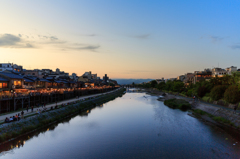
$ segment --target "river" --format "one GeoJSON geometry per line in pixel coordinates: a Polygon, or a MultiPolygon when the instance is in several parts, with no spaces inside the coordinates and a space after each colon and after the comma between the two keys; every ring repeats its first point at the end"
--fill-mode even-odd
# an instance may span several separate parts
{"type": "Polygon", "coordinates": [[[30,134],[26,136],[21,137],[6,144],[0,145],[0,158],[9,159],[15,158],[20,159],[35,158],[33,159],[54,158],[58,159],[73,158],[95,159],[104,158],[108,159],[143,158],[198,158],[240,158],[240,144],[238,139],[233,137],[221,129],[217,127],[209,125],[199,119],[189,116],[187,112],[175,109],[171,109],[164,105],[162,101],[156,101],[157,97],[148,95],[144,93],[127,93],[122,97],[118,98],[79,115],[45,129],[30,134]]]}

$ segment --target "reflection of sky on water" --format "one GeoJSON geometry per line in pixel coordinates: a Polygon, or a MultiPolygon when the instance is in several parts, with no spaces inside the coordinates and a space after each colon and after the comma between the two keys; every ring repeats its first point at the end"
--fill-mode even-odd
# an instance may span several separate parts
{"type": "Polygon", "coordinates": [[[24,146],[16,146],[12,149],[8,149],[10,153],[4,155],[3,158],[94,158],[236,158],[240,153],[238,143],[235,147],[232,144],[237,141],[218,128],[212,127],[197,119],[187,115],[187,112],[171,109],[163,105],[163,102],[157,101],[157,96],[152,96],[142,93],[128,93],[122,97],[107,103],[102,107],[97,107],[82,113],[66,122],[57,124],[47,131],[45,130],[36,135],[30,136],[30,139],[26,139],[24,146]],[[88,116],[83,115],[84,113],[88,116]]]}

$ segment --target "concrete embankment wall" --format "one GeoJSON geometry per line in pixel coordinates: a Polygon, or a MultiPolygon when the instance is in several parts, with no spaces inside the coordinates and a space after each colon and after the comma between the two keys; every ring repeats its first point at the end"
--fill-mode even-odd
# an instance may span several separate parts
{"type": "Polygon", "coordinates": [[[117,97],[122,95],[124,91],[124,89],[122,88],[106,95],[104,95],[85,101],[83,101],[71,104],[67,106],[52,110],[41,114],[26,118],[26,119],[18,121],[18,122],[9,123],[2,125],[1,124],[0,133],[0,143],[5,141],[19,136],[41,128],[52,124],[53,123],[58,122],[66,118],[67,117],[73,116],[79,113],[80,112],[84,112],[86,115],[90,112],[91,108],[98,106],[104,103],[114,99],[117,97]],[[88,110],[85,113],[84,111],[88,110]]]}
{"type": "Polygon", "coordinates": [[[234,113],[234,111],[225,109],[212,106],[208,105],[199,104],[196,108],[197,109],[203,110],[204,111],[214,116],[217,116],[222,117],[232,122],[236,126],[240,127],[240,114],[238,113],[234,113]]]}

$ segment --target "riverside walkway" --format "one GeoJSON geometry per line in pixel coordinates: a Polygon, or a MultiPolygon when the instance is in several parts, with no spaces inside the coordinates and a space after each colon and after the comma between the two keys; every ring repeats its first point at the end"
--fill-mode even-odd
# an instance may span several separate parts
{"type": "MultiPolygon", "coordinates": [[[[213,106],[214,107],[223,109],[234,112],[234,110],[230,108],[215,104],[209,103],[204,101],[198,100],[196,100],[195,103],[199,106],[213,106]]],[[[189,102],[194,103],[194,100],[192,98],[180,96],[175,96],[179,99],[183,99],[188,101],[189,102]]],[[[240,113],[240,110],[236,110],[237,113],[240,113]]]]}
{"type": "MultiPolygon", "coordinates": [[[[119,87],[118,89],[103,93],[100,93],[92,95],[82,96],[78,98],[71,99],[58,102],[57,103],[58,107],[59,106],[62,104],[68,103],[84,99],[91,97],[94,97],[102,95],[111,93],[120,89],[119,87]]],[[[3,123],[5,121],[6,117],[14,116],[19,113],[20,113],[20,115],[22,110],[18,110],[20,111],[10,112],[3,115],[0,115],[0,123],[3,123]]],[[[40,107],[34,107],[33,112],[32,112],[31,108],[28,109],[28,113],[26,109],[24,111],[23,109],[24,113],[24,117],[31,115],[37,114],[36,113],[37,109],[42,109],[42,106],[38,106],[40,107]]],[[[57,106],[56,105],[56,103],[51,103],[53,104],[48,104],[44,107],[46,108],[49,108],[57,106]]]]}

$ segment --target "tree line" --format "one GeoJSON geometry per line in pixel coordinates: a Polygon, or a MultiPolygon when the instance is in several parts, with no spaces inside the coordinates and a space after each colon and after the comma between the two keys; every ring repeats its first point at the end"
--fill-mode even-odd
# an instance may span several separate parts
{"type": "Polygon", "coordinates": [[[214,101],[222,100],[233,104],[240,102],[240,72],[235,72],[231,75],[225,75],[222,77],[213,77],[209,80],[202,80],[198,82],[195,84],[192,83],[188,85],[185,85],[182,81],[176,80],[173,81],[169,80],[167,82],[163,82],[157,83],[157,81],[155,80],[148,82],[150,83],[140,84],[135,84],[135,86],[145,88],[155,88],[162,91],[169,92],[174,92],[179,93],[179,94],[184,96],[191,97],[196,96],[203,99],[203,100],[214,101]]]}

